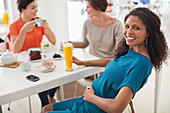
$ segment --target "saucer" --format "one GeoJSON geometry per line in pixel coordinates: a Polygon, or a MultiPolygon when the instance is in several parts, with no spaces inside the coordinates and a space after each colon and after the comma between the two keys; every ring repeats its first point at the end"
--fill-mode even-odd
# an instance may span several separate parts
{"type": "Polygon", "coordinates": [[[41,51],[41,48],[31,48],[26,51],[30,52],[31,50],[34,51],[41,51]]]}
{"type": "Polygon", "coordinates": [[[56,67],[55,63],[54,65],[52,65],[50,69],[46,69],[43,65],[41,65],[38,67],[40,71],[45,72],[49,72],[53,71],[56,67]]]}
{"type": "Polygon", "coordinates": [[[28,59],[28,61],[32,63],[41,62],[42,60],[43,59],[32,60],[28,59]]]}

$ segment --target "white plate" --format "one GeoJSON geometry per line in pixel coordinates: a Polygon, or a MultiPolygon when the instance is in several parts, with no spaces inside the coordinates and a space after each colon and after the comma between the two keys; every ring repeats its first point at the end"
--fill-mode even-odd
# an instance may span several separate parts
{"type": "Polygon", "coordinates": [[[43,59],[32,60],[28,59],[28,61],[32,63],[41,62],[42,60],[43,59]]]}
{"type": "Polygon", "coordinates": [[[43,65],[41,65],[38,67],[40,71],[45,72],[49,72],[53,71],[56,67],[55,63],[48,71],[43,65]]]}
{"type": "MultiPolygon", "coordinates": [[[[33,60],[28,59],[28,61],[32,63],[40,62],[44,59],[33,60]]],[[[46,57],[45,59],[50,59],[55,61],[59,60],[63,60],[62,56],[61,58],[52,58],[46,57]]]]}
{"type": "Polygon", "coordinates": [[[65,57],[61,54],[59,53],[54,53],[49,56],[46,57],[53,60],[61,60],[65,57]],[[62,57],[54,58],[53,58],[54,54],[58,54],[62,57]]]}
{"type": "Polygon", "coordinates": [[[62,58],[52,58],[52,60],[62,60],[64,58],[60,57],[62,58]]]}
{"type": "Polygon", "coordinates": [[[33,51],[38,50],[36,51],[41,51],[41,48],[31,48],[26,51],[30,52],[32,50],[33,51]]]}

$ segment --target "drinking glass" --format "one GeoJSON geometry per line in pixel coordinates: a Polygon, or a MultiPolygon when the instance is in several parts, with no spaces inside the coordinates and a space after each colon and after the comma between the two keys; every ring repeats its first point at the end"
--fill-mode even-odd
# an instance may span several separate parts
{"type": "Polygon", "coordinates": [[[66,71],[71,72],[69,71],[73,71],[72,64],[72,51],[73,47],[72,43],[64,43],[63,47],[64,45],[64,50],[66,65],[66,69],[67,67],[66,71]]]}
{"type": "Polygon", "coordinates": [[[9,23],[8,17],[8,13],[6,11],[3,15],[3,20],[4,24],[8,25],[9,23]]]}
{"type": "Polygon", "coordinates": [[[42,52],[44,59],[46,56],[46,54],[49,50],[49,42],[42,42],[41,45],[42,52]]]}

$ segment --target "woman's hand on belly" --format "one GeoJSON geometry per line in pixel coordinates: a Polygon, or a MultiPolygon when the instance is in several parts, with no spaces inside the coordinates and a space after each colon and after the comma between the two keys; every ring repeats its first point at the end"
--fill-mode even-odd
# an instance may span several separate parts
{"type": "Polygon", "coordinates": [[[92,98],[92,96],[96,95],[95,94],[94,90],[92,86],[87,86],[87,88],[86,88],[83,96],[85,97],[83,99],[86,101],[90,102],[92,98]]]}

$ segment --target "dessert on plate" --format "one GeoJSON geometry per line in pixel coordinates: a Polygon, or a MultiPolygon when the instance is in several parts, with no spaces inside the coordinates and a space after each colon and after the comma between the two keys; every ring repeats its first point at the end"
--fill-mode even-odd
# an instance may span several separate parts
{"type": "Polygon", "coordinates": [[[30,60],[36,60],[41,59],[41,51],[35,50],[33,51],[32,49],[29,54],[30,58],[30,60]]]}

